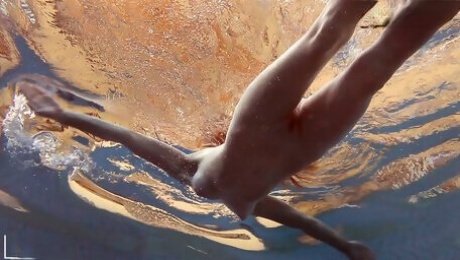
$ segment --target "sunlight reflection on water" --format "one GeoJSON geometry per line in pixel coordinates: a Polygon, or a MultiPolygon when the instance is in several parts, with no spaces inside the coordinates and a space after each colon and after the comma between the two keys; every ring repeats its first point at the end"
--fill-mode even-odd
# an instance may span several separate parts
{"type": "MultiPolygon", "coordinates": [[[[42,186],[59,186],[52,200],[80,205],[66,196],[74,195],[110,212],[108,226],[113,220],[110,216],[118,214],[145,224],[154,233],[163,228],[178,231],[177,240],[194,236],[244,250],[263,250],[275,256],[294,257],[308,247],[297,241],[299,234],[261,219],[255,220],[241,226],[224,206],[197,197],[189,188],[184,187],[118,145],[33,117],[20,95],[15,95],[14,77],[27,73],[38,73],[46,76],[41,83],[48,84],[47,77],[58,79],[63,85],[94,94],[89,102],[71,108],[123,125],[173,144],[178,144],[186,151],[198,149],[201,145],[220,141],[239,96],[257,73],[285,50],[311,23],[321,10],[325,2],[310,0],[308,4],[291,1],[186,1],[133,2],[107,1],[97,5],[87,0],[53,1],[0,1],[1,19],[7,26],[0,28],[0,70],[1,74],[0,111],[8,156],[0,158],[2,166],[16,167],[7,159],[17,157],[32,162],[28,169],[41,169],[42,164],[54,170],[58,179],[41,175],[42,186]],[[32,159],[34,153],[38,154],[41,164],[32,159]],[[259,226],[272,227],[267,231],[262,231],[259,226]],[[98,103],[102,110],[90,105],[98,103]],[[284,254],[278,251],[293,250],[284,254]]],[[[299,188],[288,185],[280,187],[273,193],[306,213],[319,214],[358,239],[367,237],[381,255],[391,236],[376,231],[392,218],[404,223],[406,215],[412,217],[425,204],[435,199],[435,208],[442,210],[445,200],[458,195],[460,146],[459,87],[460,59],[459,16],[447,25],[419,52],[401,67],[395,76],[375,98],[368,112],[343,142],[319,161],[317,171],[303,174],[299,182],[307,188],[299,188]],[[369,229],[380,235],[371,235],[352,221],[355,215],[367,216],[363,222],[376,222],[369,229]]],[[[355,35],[318,77],[311,89],[315,91],[340,72],[375,39],[382,30],[358,28],[355,35]]],[[[26,174],[14,184],[8,180],[15,177],[14,173],[0,170],[4,190],[27,203],[29,197],[17,191],[28,187],[26,174]]],[[[363,20],[363,24],[379,22],[388,15],[387,1],[382,2],[363,20]]],[[[240,254],[226,247],[200,242],[190,247],[212,255],[225,247],[231,257],[240,254]]],[[[432,234],[450,245],[453,237],[438,230],[432,234]]],[[[50,214],[35,213],[38,219],[60,219],[57,212],[50,214]]],[[[36,187],[35,196],[46,198],[52,196],[36,187]]],[[[406,238],[411,236],[395,227],[394,236],[406,238]]],[[[420,252],[425,242],[414,238],[420,252]]],[[[46,208],[46,202],[34,202],[37,208],[46,208]]],[[[435,213],[422,211],[436,222],[435,213]]],[[[61,224],[82,227],[81,222],[61,224]]],[[[138,231],[147,228],[135,226],[132,230],[138,231]]],[[[88,208],[82,207],[81,212],[93,212],[88,208]]],[[[24,217],[24,223],[33,223],[31,219],[24,217]]],[[[49,228],[43,221],[36,225],[49,228]]]]}

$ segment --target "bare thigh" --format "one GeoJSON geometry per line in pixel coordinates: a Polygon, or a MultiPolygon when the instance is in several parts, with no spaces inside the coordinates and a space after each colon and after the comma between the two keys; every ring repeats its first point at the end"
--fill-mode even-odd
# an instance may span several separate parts
{"type": "Polygon", "coordinates": [[[330,1],[326,8],[307,33],[303,36],[280,57],[257,76],[243,95],[235,111],[233,123],[242,123],[246,125],[254,125],[258,123],[273,123],[290,116],[299,103],[305,92],[318,73],[338,50],[352,35],[357,23],[365,13],[374,6],[375,1],[330,1]]]}

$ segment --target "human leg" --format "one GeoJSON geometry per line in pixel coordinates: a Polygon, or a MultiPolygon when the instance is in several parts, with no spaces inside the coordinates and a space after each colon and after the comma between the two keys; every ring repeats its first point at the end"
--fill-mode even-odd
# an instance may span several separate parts
{"type": "Polygon", "coordinates": [[[347,42],[353,33],[358,22],[364,15],[368,11],[375,5],[376,1],[353,1],[331,0],[322,13],[306,33],[282,55],[257,76],[244,93],[235,110],[233,123],[242,123],[246,125],[254,125],[258,123],[273,123],[290,116],[299,103],[303,95],[315,77],[341,46],[347,42]]]}
{"type": "Polygon", "coordinates": [[[303,102],[300,109],[301,120],[304,125],[303,129],[310,131],[314,126],[321,134],[321,138],[335,143],[352,128],[365,112],[374,94],[383,87],[401,65],[413,54],[443,25],[453,18],[460,9],[460,1],[432,1],[417,0],[406,2],[396,14],[391,22],[378,40],[362,54],[341,74],[325,87],[303,102]],[[324,127],[318,127],[320,121],[324,127]],[[319,121],[311,121],[314,117],[319,121]]]}

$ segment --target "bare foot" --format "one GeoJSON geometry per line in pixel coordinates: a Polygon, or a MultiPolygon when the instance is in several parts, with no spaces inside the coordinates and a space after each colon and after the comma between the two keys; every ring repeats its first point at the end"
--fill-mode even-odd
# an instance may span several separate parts
{"type": "Polygon", "coordinates": [[[354,260],[372,260],[376,259],[375,255],[373,253],[368,247],[361,243],[356,241],[350,241],[349,243],[349,247],[347,255],[348,255],[349,259],[354,260]]]}
{"type": "Polygon", "coordinates": [[[49,118],[55,118],[59,116],[63,111],[59,105],[55,102],[53,98],[49,93],[49,92],[34,84],[25,81],[21,81],[16,84],[20,93],[24,94],[28,101],[28,105],[37,115],[49,118]]]}

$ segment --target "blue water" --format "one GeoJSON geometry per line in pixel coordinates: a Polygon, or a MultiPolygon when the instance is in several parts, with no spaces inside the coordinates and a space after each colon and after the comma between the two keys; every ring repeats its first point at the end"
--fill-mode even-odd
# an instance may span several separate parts
{"type": "MultiPolygon", "coordinates": [[[[263,239],[269,249],[262,252],[249,252],[225,246],[200,238],[165,229],[153,228],[96,208],[84,202],[68,189],[67,174],[54,172],[44,167],[36,167],[22,171],[17,169],[18,162],[3,152],[0,156],[2,168],[0,175],[1,180],[0,189],[16,196],[33,214],[22,213],[0,205],[0,226],[8,241],[7,252],[13,252],[19,248],[21,254],[46,259],[215,259],[286,259],[346,259],[326,246],[306,246],[296,241],[299,231],[283,227],[268,230],[251,219],[243,223],[231,223],[220,220],[217,224],[223,229],[243,225],[263,239]],[[205,255],[185,246],[192,246],[208,253],[205,255]]],[[[440,172],[397,191],[375,193],[360,203],[360,208],[340,208],[320,215],[319,218],[334,227],[340,226],[347,237],[365,242],[376,252],[380,259],[457,259],[460,248],[460,212],[459,208],[460,192],[454,192],[417,204],[407,204],[407,195],[431,185],[439,178],[447,178],[446,174],[440,172]]],[[[161,208],[169,208],[154,199],[147,190],[141,187],[134,189],[127,184],[114,185],[106,181],[100,181],[98,185],[110,187],[115,193],[161,208]]],[[[110,166],[104,161],[106,150],[94,152],[93,158],[97,159],[98,167],[108,170],[110,166]]],[[[157,177],[162,175],[153,168],[139,161],[134,165],[147,170],[157,177]]],[[[126,149],[120,148],[115,151],[111,148],[110,154],[133,156],[126,149]]],[[[443,171],[452,172],[460,167],[457,161],[452,163],[443,171]]],[[[194,220],[178,212],[171,212],[182,218],[194,220]]],[[[163,181],[173,181],[165,177],[163,181]]]]}

